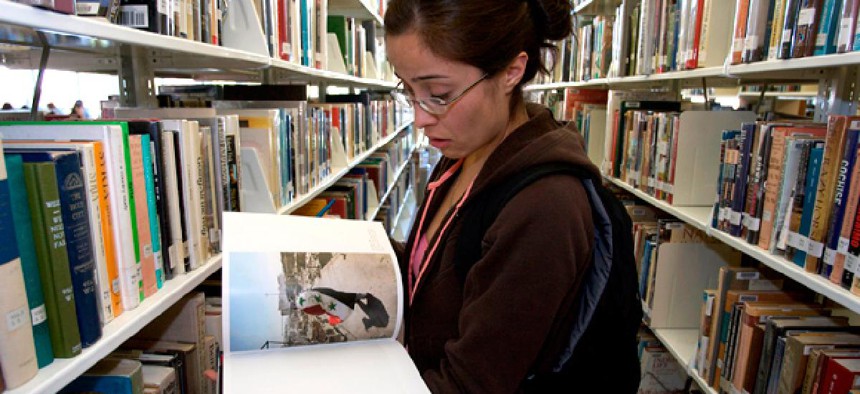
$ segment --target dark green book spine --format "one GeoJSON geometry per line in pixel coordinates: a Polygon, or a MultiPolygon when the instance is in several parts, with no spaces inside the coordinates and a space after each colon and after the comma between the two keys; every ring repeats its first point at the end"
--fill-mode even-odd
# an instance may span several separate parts
{"type": "Polygon", "coordinates": [[[28,195],[28,201],[32,215],[33,237],[45,299],[49,329],[55,358],[70,358],[79,354],[82,348],[76,314],[74,293],[69,266],[56,174],[53,163],[24,163],[24,174],[28,195]]]}

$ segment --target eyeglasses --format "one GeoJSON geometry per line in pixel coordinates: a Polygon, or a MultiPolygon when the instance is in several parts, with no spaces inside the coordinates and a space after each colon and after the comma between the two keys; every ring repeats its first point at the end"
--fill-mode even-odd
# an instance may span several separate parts
{"type": "Polygon", "coordinates": [[[433,96],[422,99],[417,99],[411,94],[402,89],[403,80],[398,83],[397,87],[390,92],[392,98],[399,103],[411,107],[415,103],[423,110],[428,113],[434,115],[442,115],[446,113],[452,104],[464,96],[470,90],[490,75],[485,73],[476,81],[467,87],[452,99],[446,100],[433,96]]]}

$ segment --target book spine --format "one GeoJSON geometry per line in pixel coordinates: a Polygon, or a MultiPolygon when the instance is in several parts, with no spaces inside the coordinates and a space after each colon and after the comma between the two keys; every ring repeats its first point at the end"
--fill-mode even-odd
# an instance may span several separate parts
{"type": "Polygon", "coordinates": [[[155,262],[151,239],[148,209],[148,205],[146,202],[146,189],[145,185],[142,152],[142,141],[140,135],[133,135],[129,137],[131,158],[131,177],[132,183],[131,188],[136,197],[139,202],[136,207],[136,227],[139,241],[138,246],[138,254],[140,257],[144,296],[146,298],[155,294],[158,290],[156,277],[155,262]]]}
{"type": "Polygon", "coordinates": [[[846,118],[842,116],[831,116],[828,120],[828,128],[825,140],[825,146],[813,210],[811,226],[808,237],[807,252],[804,257],[806,261],[800,261],[800,257],[795,258],[795,263],[804,267],[807,272],[817,273],[819,269],[819,263],[824,251],[824,243],[827,231],[827,225],[830,221],[832,203],[839,175],[840,157],[846,142],[846,118]]]}
{"type": "Polygon", "coordinates": [[[32,215],[33,236],[41,280],[43,287],[48,321],[52,347],[55,358],[70,358],[80,354],[82,347],[76,314],[75,297],[70,270],[67,250],[56,174],[52,163],[25,163],[23,166],[30,210],[32,215]]]}
{"type": "Polygon", "coordinates": [[[822,7],[821,0],[803,0],[798,11],[791,51],[791,57],[795,58],[811,56],[813,52],[815,44],[815,37],[818,29],[819,17],[822,7]]]}
{"type": "MultiPolygon", "coordinates": [[[[793,242],[796,246],[794,255],[792,259],[795,263],[802,267],[804,265],[809,244],[809,235],[816,197],[817,186],[819,182],[822,163],[823,151],[823,147],[817,146],[810,151],[809,165],[807,172],[807,178],[805,182],[805,188],[801,211],[800,225],[798,233],[796,235],[797,240],[793,242]]],[[[793,235],[789,234],[790,238],[793,235]]]]}
{"type": "Polygon", "coordinates": [[[860,7],[860,0],[844,0],[839,22],[837,45],[836,52],[841,53],[850,52],[853,48],[854,38],[857,18],[860,7]]]}
{"type": "Polygon", "coordinates": [[[756,138],[756,123],[746,123],[742,125],[740,158],[736,174],[736,184],[731,201],[732,219],[730,225],[730,234],[736,236],[740,236],[742,231],[742,217],[745,210],[744,203],[746,202],[745,197],[748,186],[749,170],[753,144],[756,138]]]}
{"type": "Polygon", "coordinates": [[[111,298],[111,288],[105,244],[105,236],[103,232],[101,209],[99,202],[99,188],[97,178],[96,161],[92,145],[78,147],[82,164],[82,174],[85,179],[85,197],[88,209],[88,219],[94,264],[94,271],[95,287],[97,291],[96,299],[102,325],[109,323],[114,318],[114,313],[111,298]]]}
{"type": "Polygon", "coordinates": [[[95,265],[88,219],[89,215],[85,197],[85,189],[79,153],[71,153],[58,156],[55,164],[68,256],[69,264],[75,295],[75,302],[82,346],[85,348],[95,343],[102,335],[95,280],[95,265]]]}
{"type": "Polygon", "coordinates": [[[793,38],[795,34],[795,29],[799,7],[802,0],[786,0],[786,5],[783,23],[783,28],[781,36],[779,53],[777,57],[779,59],[788,59],[792,57],[792,50],[793,38]]]}
{"type": "Polygon", "coordinates": [[[11,200],[11,211],[14,222],[16,239],[21,261],[31,321],[36,354],[39,369],[51,363],[54,359],[47,319],[44,294],[38,266],[33,238],[33,228],[23,172],[23,162],[20,155],[6,155],[5,157],[11,200]]]}
{"type": "Polygon", "coordinates": [[[159,123],[152,123],[149,136],[150,148],[149,156],[152,163],[152,179],[153,193],[155,201],[154,208],[150,207],[151,222],[153,220],[152,213],[155,212],[155,219],[158,224],[157,228],[152,230],[153,234],[157,234],[162,273],[161,280],[168,280],[174,277],[172,261],[172,256],[169,252],[169,248],[171,244],[170,237],[169,224],[170,216],[166,205],[165,174],[162,150],[163,150],[162,133],[161,128],[159,123]]]}
{"type": "Polygon", "coordinates": [[[755,245],[759,243],[760,235],[765,193],[765,181],[768,177],[772,144],[772,127],[762,126],[760,133],[761,143],[757,154],[752,185],[753,189],[751,199],[752,200],[747,209],[749,220],[746,242],[755,245]]]}
{"type": "Polygon", "coordinates": [[[141,135],[141,150],[142,164],[144,179],[144,187],[146,195],[146,200],[148,217],[149,229],[151,236],[152,254],[154,259],[156,284],[158,289],[162,288],[165,277],[164,263],[160,238],[160,225],[156,201],[157,197],[155,183],[155,164],[153,158],[153,147],[150,139],[150,135],[141,135]]]}
{"type": "Polygon", "coordinates": [[[781,39],[787,0],[775,0],[773,7],[773,14],[770,23],[769,46],[767,60],[776,60],[780,51],[781,43],[781,39]]]}
{"type": "Polygon", "coordinates": [[[187,189],[190,189],[190,185],[186,186],[188,183],[187,174],[183,160],[185,153],[183,152],[184,146],[182,139],[182,132],[175,131],[170,133],[173,135],[175,170],[177,186],[177,199],[178,211],[181,216],[178,221],[181,229],[179,247],[179,255],[181,260],[177,262],[177,268],[181,274],[190,271],[191,249],[190,245],[189,230],[190,223],[188,218],[189,210],[186,200],[188,194],[187,189]]]}
{"type": "Polygon", "coordinates": [[[822,11],[816,37],[813,55],[824,55],[836,52],[836,38],[840,22],[842,0],[824,0],[822,11]]]}

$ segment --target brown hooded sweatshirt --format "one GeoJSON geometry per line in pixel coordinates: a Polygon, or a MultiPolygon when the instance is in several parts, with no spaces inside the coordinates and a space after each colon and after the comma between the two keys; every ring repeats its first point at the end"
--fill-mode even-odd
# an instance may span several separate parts
{"type": "MultiPolygon", "coordinates": [[[[410,354],[428,386],[435,393],[506,393],[520,391],[524,380],[532,373],[546,372],[568,339],[572,323],[577,313],[573,305],[583,276],[592,259],[593,225],[588,197],[579,179],[566,175],[551,175],[540,179],[523,189],[506,204],[482,240],[482,258],[474,264],[463,284],[452,265],[461,224],[458,216],[453,219],[448,230],[444,231],[438,248],[429,259],[425,272],[415,288],[411,306],[407,298],[405,342],[410,354]]],[[[598,170],[585,154],[582,136],[569,126],[556,122],[547,108],[533,104],[527,104],[529,120],[509,135],[489,157],[474,182],[471,196],[527,167],[547,162],[569,162],[585,168],[599,176],[598,170]]],[[[433,218],[450,182],[439,187],[432,201],[423,201],[416,214],[420,216],[428,203],[426,217],[433,218]]],[[[417,229],[415,224],[399,260],[407,290],[408,261],[417,229]]],[[[434,170],[431,181],[437,179],[457,161],[443,158],[434,170]]]]}

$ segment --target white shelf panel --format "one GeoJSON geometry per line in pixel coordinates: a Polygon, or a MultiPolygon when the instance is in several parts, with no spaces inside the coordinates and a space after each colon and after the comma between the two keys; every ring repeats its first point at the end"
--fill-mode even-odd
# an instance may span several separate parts
{"type": "Polygon", "coordinates": [[[805,271],[805,269],[785,259],[781,256],[773,255],[766,251],[748,243],[744,240],[713,228],[709,225],[712,207],[675,207],[654,198],[639,190],[634,188],[618,179],[608,178],[611,182],[628,191],[654,206],[704,231],[710,236],[714,237],[745,254],[750,256],[788,277],[802,284],[811,290],[824,296],[834,301],[856,313],[860,313],[860,297],[820,276],[805,271]]]}
{"type": "Polygon", "coordinates": [[[396,82],[357,77],[326,70],[317,69],[278,59],[271,59],[272,67],[290,72],[296,73],[295,79],[302,81],[322,81],[334,85],[343,84],[351,86],[376,87],[377,88],[392,89],[396,87],[396,82]]]}
{"type": "Polygon", "coordinates": [[[145,46],[150,49],[157,49],[194,55],[246,62],[248,67],[267,67],[270,61],[268,57],[249,52],[203,43],[181,38],[165,36],[114,24],[101,20],[62,14],[4,0],[0,0],[0,22],[63,35],[79,36],[81,40],[74,40],[74,49],[84,49],[80,45],[87,45],[92,51],[100,51],[117,43],[145,46]]]}
{"type": "Polygon", "coordinates": [[[699,206],[677,207],[655,198],[640,190],[633,187],[617,178],[605,177],[609,181],[627,191],[646,201],[652,205],[666,212],[703,231],[710,231],[709,225],[712,208],[711,206],[699,206]]]}
{"type": "Polygon", "coordinates": [[[613,14],[615,9],[621,2],[617,0],[585,0],[573,8],[573,13],[576,15],[609,15],[613,14]]]}
{"type": "Polygon", "coordinates": [[[595,88],[607,88],[608,84],[608,80],[604,78],[599,79],[593,79],[588,81],[566,82],[560,82],[545,84],[537,84],[525,86],[522,90],[526,91],[534,91],[558,89],[569,88],[584,88],[588,87],[595,88]]]}
{"type": "Polygon", "coordinates": [[[382,146],[396,138],[412,123],[409,121],[400,126],[392,133],[378,141],[376,145],[357,156],[343,168],[334,170],[333,173],[324,179],[307,193],[296,198],[292,202],[277,210],[277,214],[289,214],[307,203],[336,182],[350,171],[354,167],[363,161],[382,146]]]}
{"type": "Polygon", "coordinates": [[[698,339],[698,329],[653,329],[654,334],[676,359],[680,363],[683,365],[689,376],[693,378],[701,389],[707,393],[713,394],[717,394],[716,390],[709,386],[701,377],[696,370],[689,368],[690,362],[695,355],[696,347],[698,339]]]}
{"type": "Polygon", "coordinates": [[[692,70],[676,71],[655,74],[593,79],[588,81],[564,82],[531,85],[524,88],[525,91],[548,90],[555,89],[579,87],[610,88],[667,82],[672,81],[697,80],[703,78],[722,78],[731,79],[736,77],[725,75],[723,67],[711,67],[707,68],[701,68],[692,70]]]}
{"type": "Polygon", "coordinates": [[[822,68],[827,68],[856,65],[860,62],[860,52],[848,52],[850,53],[835,54],[780,60],[773,60],[746,64],[732,65],[728,66],[728,74],[733,75],[742,76],[748,74],[762,74],[777,71],[811,71],[810,78],[820,73],[822,68]]]}
{"type": "Polygon", "coordinates": [[[165,282],[163,287],[152,296],[146,299],[136,308],[121,314],[103,328],[103,336],[94,344],[83,350],[81,354],[73,358],[67,359],[55,359],[53,363],[39,370],[38,374],[26,384],[13,390],[6,391],[5,394],[40,393],[50,393],[58,391],[110,353],[160,315],[185,295],[195,288],[214,272],[221,268],[221,255],[212,258],[203,266],[189,273],[177,276],[165,282]]]}

